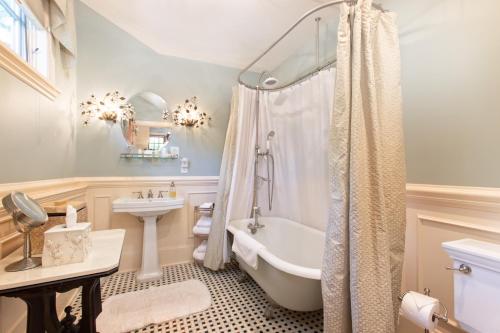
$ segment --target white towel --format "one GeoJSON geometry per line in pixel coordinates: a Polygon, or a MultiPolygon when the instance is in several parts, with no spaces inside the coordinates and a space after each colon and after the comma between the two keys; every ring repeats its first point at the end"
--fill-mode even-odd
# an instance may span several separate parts
{"type": "Polygon", "coordinates": [[[203,261],[206,253],[204,252],[199,252],[196,248],[193,253],[193,257],[196,261],[200,262],[203,261]]]}
{"type": "Polygon", "coordinates": [[[198,235],[205,236],[209,234],[210,232],[210,227],[200,227],[196,226],[194,227],[193,228],[193,234],[198,235]]]}
{"type": "Polygon", "coordinates": [[[212,218],[208,216],[201,216],[198,221],[197,220],[196,226],[201,227],[210,227],[212,223],[212,218]]]}
{"type": "Polygon", "coordinates": [[[213,207],[214,203],[212,202],[205,202],[207,203],[202,203],[199,207],[203,209],[209,209],[213,207]]]}
{"type": "Polygon", "coordinates": [[[256,270],[258,266],[258,253],[260,249],[265,249],[264,245],[263,245],[257,241],[245,232],[240,230],[235,233],[233,242],[232,249],[243,261],[256,270]]]}
{"type": "Polygon", "coordinates": [[[199,252],[204,253],[206,252],[207,246],[207,240],[204,240],[197,248],[196,250],[199,252]]]}

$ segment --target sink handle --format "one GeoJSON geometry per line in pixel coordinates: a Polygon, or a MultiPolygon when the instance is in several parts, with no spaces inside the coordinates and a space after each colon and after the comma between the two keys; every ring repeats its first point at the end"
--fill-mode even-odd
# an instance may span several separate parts
{"type": "Polygon", "coordinates": [[[138,194],[138,197],[136,198],[141,199],[145,198],[143,196],[143,195],[142,191],[137,191],[135,192],[131,192],[134,194],[138,194]]]}

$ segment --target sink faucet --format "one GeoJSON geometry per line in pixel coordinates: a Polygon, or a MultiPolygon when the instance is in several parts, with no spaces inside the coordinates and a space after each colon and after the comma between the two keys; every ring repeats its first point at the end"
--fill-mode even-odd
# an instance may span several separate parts
{"type": "Polygon", "coordinates": [[[154,195],[151,189],[149,189],[147,197],[148,197],[148,199],[154,198],[154,195]]]}
{"type": "Polygon", "coordinates": [[[253,209],[253,220],[254,218],[253,224],[251,221],[247,226],[249,230],[250,230],[252,234],[254,234],[258,231],[257,230],[264,227],[264,225],[260,224],[259,221],[259,217],[261,216],[260,207],[256,206],[254,206],[253,209]]]}
{"type": "Polygon", "coordinates": [[[134,194],[138,194],[138,197],[136,198],[141,199],[145,198],[143,196],[143,195],[142,191],[138,191],[136,192],[131,192],[134,194]]]}

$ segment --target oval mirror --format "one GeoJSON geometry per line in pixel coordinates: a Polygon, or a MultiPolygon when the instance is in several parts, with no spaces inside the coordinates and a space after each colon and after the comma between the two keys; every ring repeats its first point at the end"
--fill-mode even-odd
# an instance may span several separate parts
{"type": "Polygon", "coordinates": [[[152,92],[141,92],[129,98],[128,103],[134,106],[135,112],[135,120],[132,124],[129,120],[122,120],[122,132],[128,144],[138,149],[156,151],[162,149],[169,141],[171,136],[170,129],[173,125],[169,120],[169,110],[167,102],[160,96],[152,92]]]}

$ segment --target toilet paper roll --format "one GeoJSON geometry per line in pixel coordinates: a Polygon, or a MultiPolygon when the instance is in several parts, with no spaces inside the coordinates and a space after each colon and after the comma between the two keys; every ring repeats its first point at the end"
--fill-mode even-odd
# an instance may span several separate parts
{"type": "Polygon", "coordinates": [[[433,314],[439,312],[439,300],[416,292],[410,291],[403,298],[400,310],[400,314],[415,324],[423,328],[425,328],[431,331],[435,329],[438,324],[438,320],[433,321],[433,314]]]}

